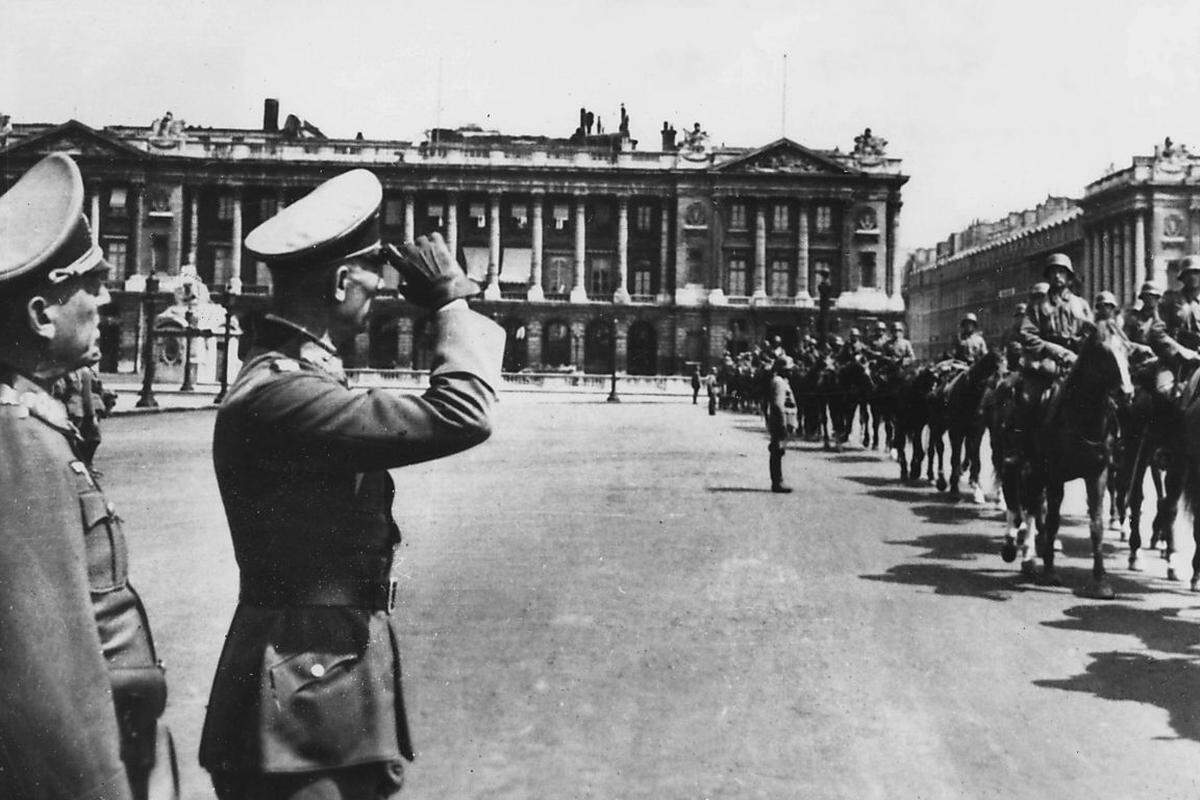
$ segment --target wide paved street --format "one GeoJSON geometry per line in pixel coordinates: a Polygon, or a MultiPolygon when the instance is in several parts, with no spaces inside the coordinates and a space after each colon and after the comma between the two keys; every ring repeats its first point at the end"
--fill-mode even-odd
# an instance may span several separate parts
{"type": "MultiPolygon", "coordinates": [[[[502,403],[491,442],[454,458],[396,472],[404,581],[399,615],[412,727],[419,752],[404,797],[433,799],[698,798],[1195,798],[1200,787],[1200,596],[1162,579],[1162,563],[1151,556],[1141,576],[1122,571],[1121,547],[1111,535],[1118,600],[1102,604],[1073,594],[1086,575],[1086,531],[1077,515],[1068,519],[1063,589],[1018,584],[996,553],[1002,525],[994,510],[945,502],[932,488],[900,486],[894,463],[859,449],[832,456],[795,442],[783,465],[793,496],[767,493],[766,441],[760,419],[748,414],[709,416],[686,400],[616,404],[514,396],[502,403]]],[[[211,411],[110,419],[98,463],[129,529],[134,580],[146,599],[172,686],[168,718],[181,749],[188,799],[212,798],[195,756],[209,683],[236,594],[236,574],[209,458],[211,411]]]]}

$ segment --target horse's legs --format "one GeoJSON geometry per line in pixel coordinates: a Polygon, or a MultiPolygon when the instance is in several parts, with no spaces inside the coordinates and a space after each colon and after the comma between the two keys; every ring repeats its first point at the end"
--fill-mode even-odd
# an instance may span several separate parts
{"type": "Polygon", "coordinates": [[[868,400],[863,400],[858,403],[858,407],[862,446],[866,449],[870,449],[870,436],[871,414],[868,400]]]}
{"type": "Polygon", "coordinates": [[[980,425],[973,425],[968,429],[965,439],[965,453],[970,465],[969,478],[969,486],[972,491],[972,500],[977,504],[983,504],[986,499],[981,483],[981,474],[982,468],[980,451],[983,429],[980,425]]]}
{"type": "MultiPolygon", "coordinates": [[[[1040,509],[1034,513],[1039,514],[1044,522],[1039,527],[1040,549],[1044,564],[1042,582],[1046,585],[1062,585],[1054,567],[1055,553],[1054,543],[1057,536],[1060,523],[1061,505],[1064,493],[1064,485],[1056,481],[1046,482],[1044,493],[1038,492],[1044,497],[1045,507],[1044,513],[1040,509]]],[[[1042,497],[1038,497],[1039,505],[1042,497]]]]}
{"type": "Polygon", "coordinates": [[[1153,525],[1153,540],[1165,542],[1164,557],[1167,561],[1167,580],[1178,580],[1173,558],[1175,552],[1174,541],[1174,528],[1180,499],[1183,493],[1187,467],[1185,459],[1175,456],[1170,458],[1166,471],[1162,477],[1163,493],[1159,501],[1153,525]]]}
{"type": "Polygon", "coordinates": [[[905,439],[907,434],[897,424],[895,438],[891,441],[895,447],[897,455],[896,457],[900,468],[900,480],[905,483],[909,478],[909,466],[906,459],[905,439]]]}
{"type": "Polygon", "coordinates": [[[955,498],[959,497],[959,485],[961,477],[961,455],[963,444],[963,434],[959,424],[950,424],[949,429],[949,438],[951,470],[948,488],[950,498],[955,498]]]}
{"type": "Polygon", "coordinates": [[[1088,596],[1098,599],[1115,599],[1115,593],[1108,579],[1104,566],[1103,537],[1105,526],[1103,516],[1103,499],[1107,491],[1108,468],[1103,468],[1093,477],[1084,479],[1086,488],[1093,563],[1092,580],[1085,589],[1088,596]]]}
{"type": "Polygon", "coordinates": [[[947,487],[947,483],[944,468],[944,452],[945,448],[944,441],[944,428],[939,424],[935,439],[932,425],[931,428],[931,463],[935,454],[937,461],[937,479],[936,486],[939,491],[945,491],[947,487]]]}
{"type": "MultiPolygon", "coordinates": [[[[1130,487],[1127,499],[1129,529],[1129,543],[1130,553],[1128,563],[1130,571],[1141,571],[1139,551],[1143,545],[1140,531],[1142,510],[1144,499],[1144,482],[1146,466],[1143,459],[1139,459],[1133,466],[1132,472],[1128,477],[1130,487]]],[[[1124,480],[1127,476],[1119,475],[1118,480],[1124,480]]]]}
{"type": "Polygon", "coordinates": [[[920,480],[922,466],[925,456],[923,438],[924,426],[918,423],[908,429],[907,433],[910,438],[912,446],[912,455],[910,464],[909,477],[910,481],[917,482],[920,480]]]}
{"type": "MultiPolygon", "coordinates": [[[[1157,508],[1161,508],[1167,497],[1172,494],[1172,485],[1168,483],[1160,466],[1152,461],[1150,468],[1151,477],[1154,485],[1158,504],[1157,508]]],[[[1153,527],[1150,545],[1150,549],[1157,549],[1160,538],[1160,529],[1156,523],[1153,527]]],[[[1177,497],[1182,494],[1182,484],[1180,484],[1177,497]]]]}

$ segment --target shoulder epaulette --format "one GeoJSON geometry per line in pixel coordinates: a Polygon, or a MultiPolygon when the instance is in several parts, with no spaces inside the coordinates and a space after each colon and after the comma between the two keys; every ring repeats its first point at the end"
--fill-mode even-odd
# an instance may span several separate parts
{"type": "Polygon", "coordinates": [[[275,372],[281,373],[290,372],[295,372],[300,371],[301,367],[299,363],[295,360],[290,358],[277,358],[271,361],[271,369],[275,372]]]}

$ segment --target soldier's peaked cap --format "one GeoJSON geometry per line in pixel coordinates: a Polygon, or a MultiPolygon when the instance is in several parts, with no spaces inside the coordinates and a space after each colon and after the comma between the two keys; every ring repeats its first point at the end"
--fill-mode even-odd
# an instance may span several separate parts
{"type": "Polygon", "coordinates": [[[966,312],[962,317],[960,322],[965,322],[978,323],[978,319],[977,315],[973,312],[966,312]]]}
{"type": "Polygon", "coordinates": [[[1051,270],[1057,268],[1064,269],[1073,277],[1075,273],[1071,260],[1065,253],[1055,253],[1048,256],[1043,272],[1044,275],[1048,274],[1051,270]]]}
{"type": "Polygon", "coordinates": [[[1139,297],[1143,295],[1149,294],[1157,296],[1162,296],[1164,293],[1162,284],[1155,280],[1147,280],[1141,285],[1139,292],[1139,297]]]}
{"type": "Polygon", "coordinates": [[[1181,278],[1188,273],[1193,272],[1200,271],[1200,257],[1194,255],[1190,255],[1183,258],[1180,262],[1178,276],[1181,278]]]}
{"type": "Polygon", "coordinates": [[[325,181],[310,193],[253,229],[244,241],[245,248],[253,257],[266,263],[270,268],[290,270],[323,266],[360,255],[370,255],[380,248],[379,211],[382,200],[382,186],[374,174],[364,169],[355,169],[325,181]]]}
{"type": "Polygon", "coordinates": [[[79,168],[69,156],[57,152],[41,160],[25,173],[0,199],[0,292],[17,282],[41,280],[58,283],[108,266],[92,238],[88,224],[83,214],[84,188],[79,168]]]}

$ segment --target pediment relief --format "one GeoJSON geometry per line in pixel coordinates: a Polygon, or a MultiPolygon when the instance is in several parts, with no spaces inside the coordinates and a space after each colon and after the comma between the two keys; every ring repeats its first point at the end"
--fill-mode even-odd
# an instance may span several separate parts
{"type": "Polygon", "coordinates": [[[720,165],[718,169],[725,172],[737,174],[779,174],[783,175],[810,174],[845,175],[849,170],[828,157],[785,139],[720,165]]]}
{"type": "Polygon", "coordinates": [[[126,143],[96,131],[79,122],[73,121],[12,143],[5,150],[6,155],[12,156],[22,153],[43,155],[56,152],[61,152],[76,157],[145,157],[144,152],[126,143]]]}

